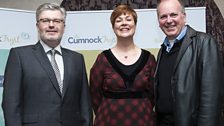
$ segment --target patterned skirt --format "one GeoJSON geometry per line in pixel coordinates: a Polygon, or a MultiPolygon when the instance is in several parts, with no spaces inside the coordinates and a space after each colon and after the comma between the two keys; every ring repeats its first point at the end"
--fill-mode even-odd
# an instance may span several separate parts
{"type": "Polygon", "coordinates": [[[154,126],[154,120],[153,107],[149,99],[147,98],[140,98],[136,99],[104,99],[99,107],[95,117],[94,126],[154,126]]]}

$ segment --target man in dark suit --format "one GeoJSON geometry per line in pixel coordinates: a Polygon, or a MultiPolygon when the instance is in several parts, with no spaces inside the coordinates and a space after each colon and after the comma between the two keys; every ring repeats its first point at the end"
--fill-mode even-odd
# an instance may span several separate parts
{"type": "Polygon", "coordinates": [[[37,44],[22,47],[12,48],[9,55],[5,72],[5,78],[3,84],[4,89],[3,92],[3,100],[2,104],[5,120],[5,126],[79,126],[92,126],[92,113],[88,88],[88,84],[84,60],[83,56],[78,53],[61,47],[60,42],[64,32],[66,13],[65,9],[57,5],[49,3],[38,6],[36,13],[37,27],[40,39],[37,44]],[[55,54],[50,51],[54,50],[55,54]]]}

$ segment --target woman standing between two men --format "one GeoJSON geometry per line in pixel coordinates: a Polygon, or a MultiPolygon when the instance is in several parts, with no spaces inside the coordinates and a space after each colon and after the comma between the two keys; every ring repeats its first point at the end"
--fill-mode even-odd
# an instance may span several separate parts
{"type": "Polygon", "coordinates": [[[96,115],[94,123],[95,126],[154,126],[153,112],[154,102],[154,94],[153,77],[156,65],[156,62],[154,57],[149,51],[142,49],[135,45],[133,37],[135,33],[137,21],[137,15],[135,11],[127,5],[119,5],[113,11],[110,18],[113,30],[117,38],[117,42],[115,46],[99,54],[93,66],[90,71],[90,91],[92,99],[92,103],[95,114],[96,115]]]}

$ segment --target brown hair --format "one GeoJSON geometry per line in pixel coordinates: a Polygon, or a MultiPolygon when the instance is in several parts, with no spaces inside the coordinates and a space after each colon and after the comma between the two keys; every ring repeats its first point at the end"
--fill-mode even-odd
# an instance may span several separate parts
{"type": "Polygon", "coordinates": [[[113,11],[110,17],[110,22],[111,20],[112,27],[114,27],[114,24],[117,17],[123,14],[131,14],[133,16],[135,24],[137,24],[137,14],[134,9],[133,9],[129,6],[124,4],[122,5],[118,5],[113,11]]]}

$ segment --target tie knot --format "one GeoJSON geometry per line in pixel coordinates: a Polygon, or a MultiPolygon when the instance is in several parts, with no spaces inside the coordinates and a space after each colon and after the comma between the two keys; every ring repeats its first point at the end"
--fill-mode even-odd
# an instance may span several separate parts
{"type": "Polygon", "coordinates": [[[55,55],[56,51],[55,49],[52,49],[51,52],[52,55],[55,55]]]}
{"type": "Polygon", "coordinates": [[[51,55],[55,55],[56,53],[61,54],[57,51],[58,50],[52,49],[48,51],[51,55]]]}

